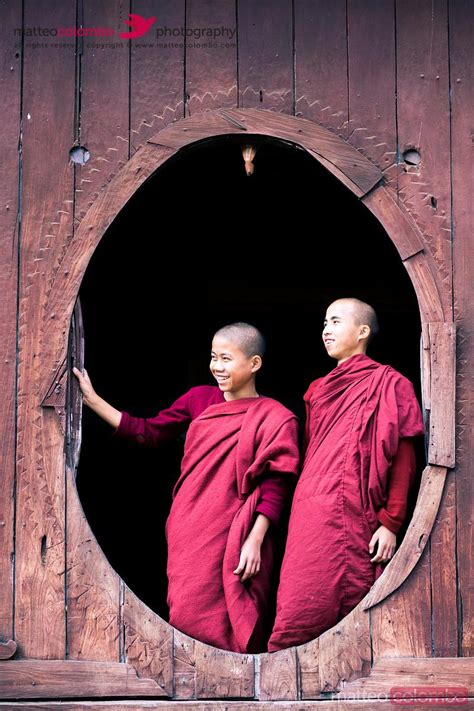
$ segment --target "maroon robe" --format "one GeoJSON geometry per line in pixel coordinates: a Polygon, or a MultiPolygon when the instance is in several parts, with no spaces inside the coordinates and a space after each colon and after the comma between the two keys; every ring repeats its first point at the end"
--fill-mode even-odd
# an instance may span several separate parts
{"type": "Polygon", "coordinates": [[[273,473],[286,474],[289,478],[296,477],[298,466],[297,419],[292,413],[270,397],[240,399],[211,405],[191,423],[187,435],[181,473],[173,491],[173,500],[166,526],[168,546],[168,600],[171,624],[187,634],[217,647],[238,652],[254,651],[268,596],[272,561],[272,536],[267,532],[261,548],[261,571],[243,584],[233,571],[238,565],[241,548],[253,525],[260,494],[260,479],[273,473]]]}
{"type": "Polygon", "coordinates": [[[421,413],[412,385],[406,378],[389,366],[379,364],[363,354],[357,354],[339,365],[313,388],[310,404],[309,440],[302,471],[294,495],[277,599],[277,614],[268,649],[273,651],[309,641],[331,627],[357,605],[368,591],[383,568],[370,562],[368,544],[379,523],[377,513],[387,502],[387,474],[401,439],[422,434],[424,430],[421,413]]]}

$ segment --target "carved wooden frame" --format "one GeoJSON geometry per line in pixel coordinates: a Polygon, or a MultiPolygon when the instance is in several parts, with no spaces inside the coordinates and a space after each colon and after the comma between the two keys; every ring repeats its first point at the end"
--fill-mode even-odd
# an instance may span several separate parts
{"type": "MultiPolygon", "coordinates": [[[[325,640],[342,631],[341,643],[353,644],[359,622],[367,610],[383,600],[404,582],[419,560],[430,534],[440,502],[447,469],[454,467],[454,432],[455,338],[454,327],[442,296],[444,285],[421,233],[411,216],[396,200],[381,170],[346,141],[312,122],[274,112],[250,109],[220,109],[172,123],[147,141],[110,181],[103,186],[77,227],[75,235],[68,245],[55,276],[44,313],[49,338],[44,340],[40,364],[43,387],[39,406],[54,409],[61,419],[63,437],[66,431],[65,415],[69,373],[67,360],[68,340],[73,312],[80,286],[90,259],[106,230],[137,189],[168,159],[194,142],[226,134],[259,134],[291,142],[307,151],[354,193],[379,220],[394,243],[414,285],[422,319],[423,396],[425,409],[430,415],[428,465],[424,472],[414,515],[402,544],[391,562],[364,599],[345,619],[318,639],[301,646],[269,655],[241,655],[219,650],[192,639],[174,629],[146,606],[120,581],[124,602],[122,619],[126,637],[124,657],[142,676],[154,678],[161,693],[176,699],[233,697],[254,698],[253,672],[257,656],[262,684],[268,669],[280,668],[284,677],[284,666],[297,656],[301,670],[311,671],[311,659],[324,652],[325,640]],[[137,640],[148,649],[162,649],[161,656],[170,653],[176,661],[173,669],[145,664],[135,646],[137,640]],[[190,690],[189,680],[191,656],[194,661],[194,675],[190,690]],[[219,657],[219,676],[212,668],[219,657]]],[[[66,461],[68,512],[74,532],[87,532],[90,549],[97,565],[109,580],[118,578],[103,554],[87,524],[78,497],[74,479],[79,447],[76,440],[72,461],[66,461]]],[[[84,619],[86,631],[94,635],[94,624],[88,619],[84,619]]],[[[354,672],[353,677],[367,675],[371,663],[368,667],[354,672]]],[[[61,437],[61,429],[51,428],[50,437],[61,437]]],[[[294,698],[289,691],[282,691],[282,698],[294,698]]],[[[60,442],[54,442],[51,449],[60,451],[60,442]]],[[[304,698],[315,698],[309,690],[304,698]]]]}

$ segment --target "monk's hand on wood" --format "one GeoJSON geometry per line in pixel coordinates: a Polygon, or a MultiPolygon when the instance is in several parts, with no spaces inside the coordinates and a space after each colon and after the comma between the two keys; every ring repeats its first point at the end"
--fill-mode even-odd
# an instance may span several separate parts
{"type": "Polygon", "coordinates": [[[395,551],[396,543],[396,535],[382,524],[374,533],[369,543],[369,554],[373,554],[377,544],[377,552],[370,562],[376,563],[389,561],[392,557],[395,551]]]}
{"type": "Polygon", "coordinates": [[[73,367],[73,372],[77,379],[85,401],[87,405],[94,400],[97,396],[87,372],[84,368],[82,373],[77,367],[73,367]]]}

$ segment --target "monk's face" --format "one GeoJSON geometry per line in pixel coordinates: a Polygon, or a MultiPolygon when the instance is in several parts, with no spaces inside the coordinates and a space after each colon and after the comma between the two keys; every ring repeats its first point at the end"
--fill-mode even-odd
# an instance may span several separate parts
{"type": "Polygon", "coordinates": [[[327,310],[322,337],[327,352],[330,357],[337,359],[338,362],[342,362],[353,355],[360,353],[365,353],[366,347],[366,335],[367,326],[363,326],[358,321],[357,316],[351,303],[340,300],[330,305],[327,310]]]}
{"type": "Polygon", "coordinates": [[[261,364],[260,356],[248,357],[235,342],[231,341],[224,337],[215,336],[212,343],[210,369],[216,381],[226,400],[231,400],[246,397],[253,397],[257,396],[255,388],[255,375],[261,364]]]}

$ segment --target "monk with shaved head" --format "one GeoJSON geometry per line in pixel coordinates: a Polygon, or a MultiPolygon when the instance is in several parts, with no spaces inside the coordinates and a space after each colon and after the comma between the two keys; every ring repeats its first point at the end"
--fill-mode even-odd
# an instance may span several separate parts
{"type": "Polygon", "coordinates": [[[115,435],[145,446],[155,446],[187,430],[181,473],[174,487],[172,505],[166,524],[169,621],[176,628],[203,642],[235,652],[264,652],[271,626],[266,610],[271,589],[274,538],[284,504],[298,472],[299,458],[296,416],[275,400],[259,394],[256,388],[256,375],[262,365],[265,343],[260,331],[250,324],[239,322],[222,327],[215,333],[212,343],[210,370],[218,385],[195,386],[151,419],[136,417],[116,409],[97,395],[86,372],[74,368],[86,404],[115,428],[115,435]]]}
{"type": "Polygon", "coordinates": [[[322,336],[327,353],[338,362],[329,374],[312,382],[304,397],[306,408],[305,453],[302,471],[295,490],[277,598],[277,614],[268,647],[270,652],[308,642],[333,626],[361,601],[394,553],[397,534],[405,518],[408,492],[415,475],[415,459],[413,439],[424,432],[421,412],[411,382],[391,367],[377,363],[366,355],[367,346],[378,330],[377,316],[371,306],[355,298],[343,298],[332,303],[327,309],[322,336]]]}

